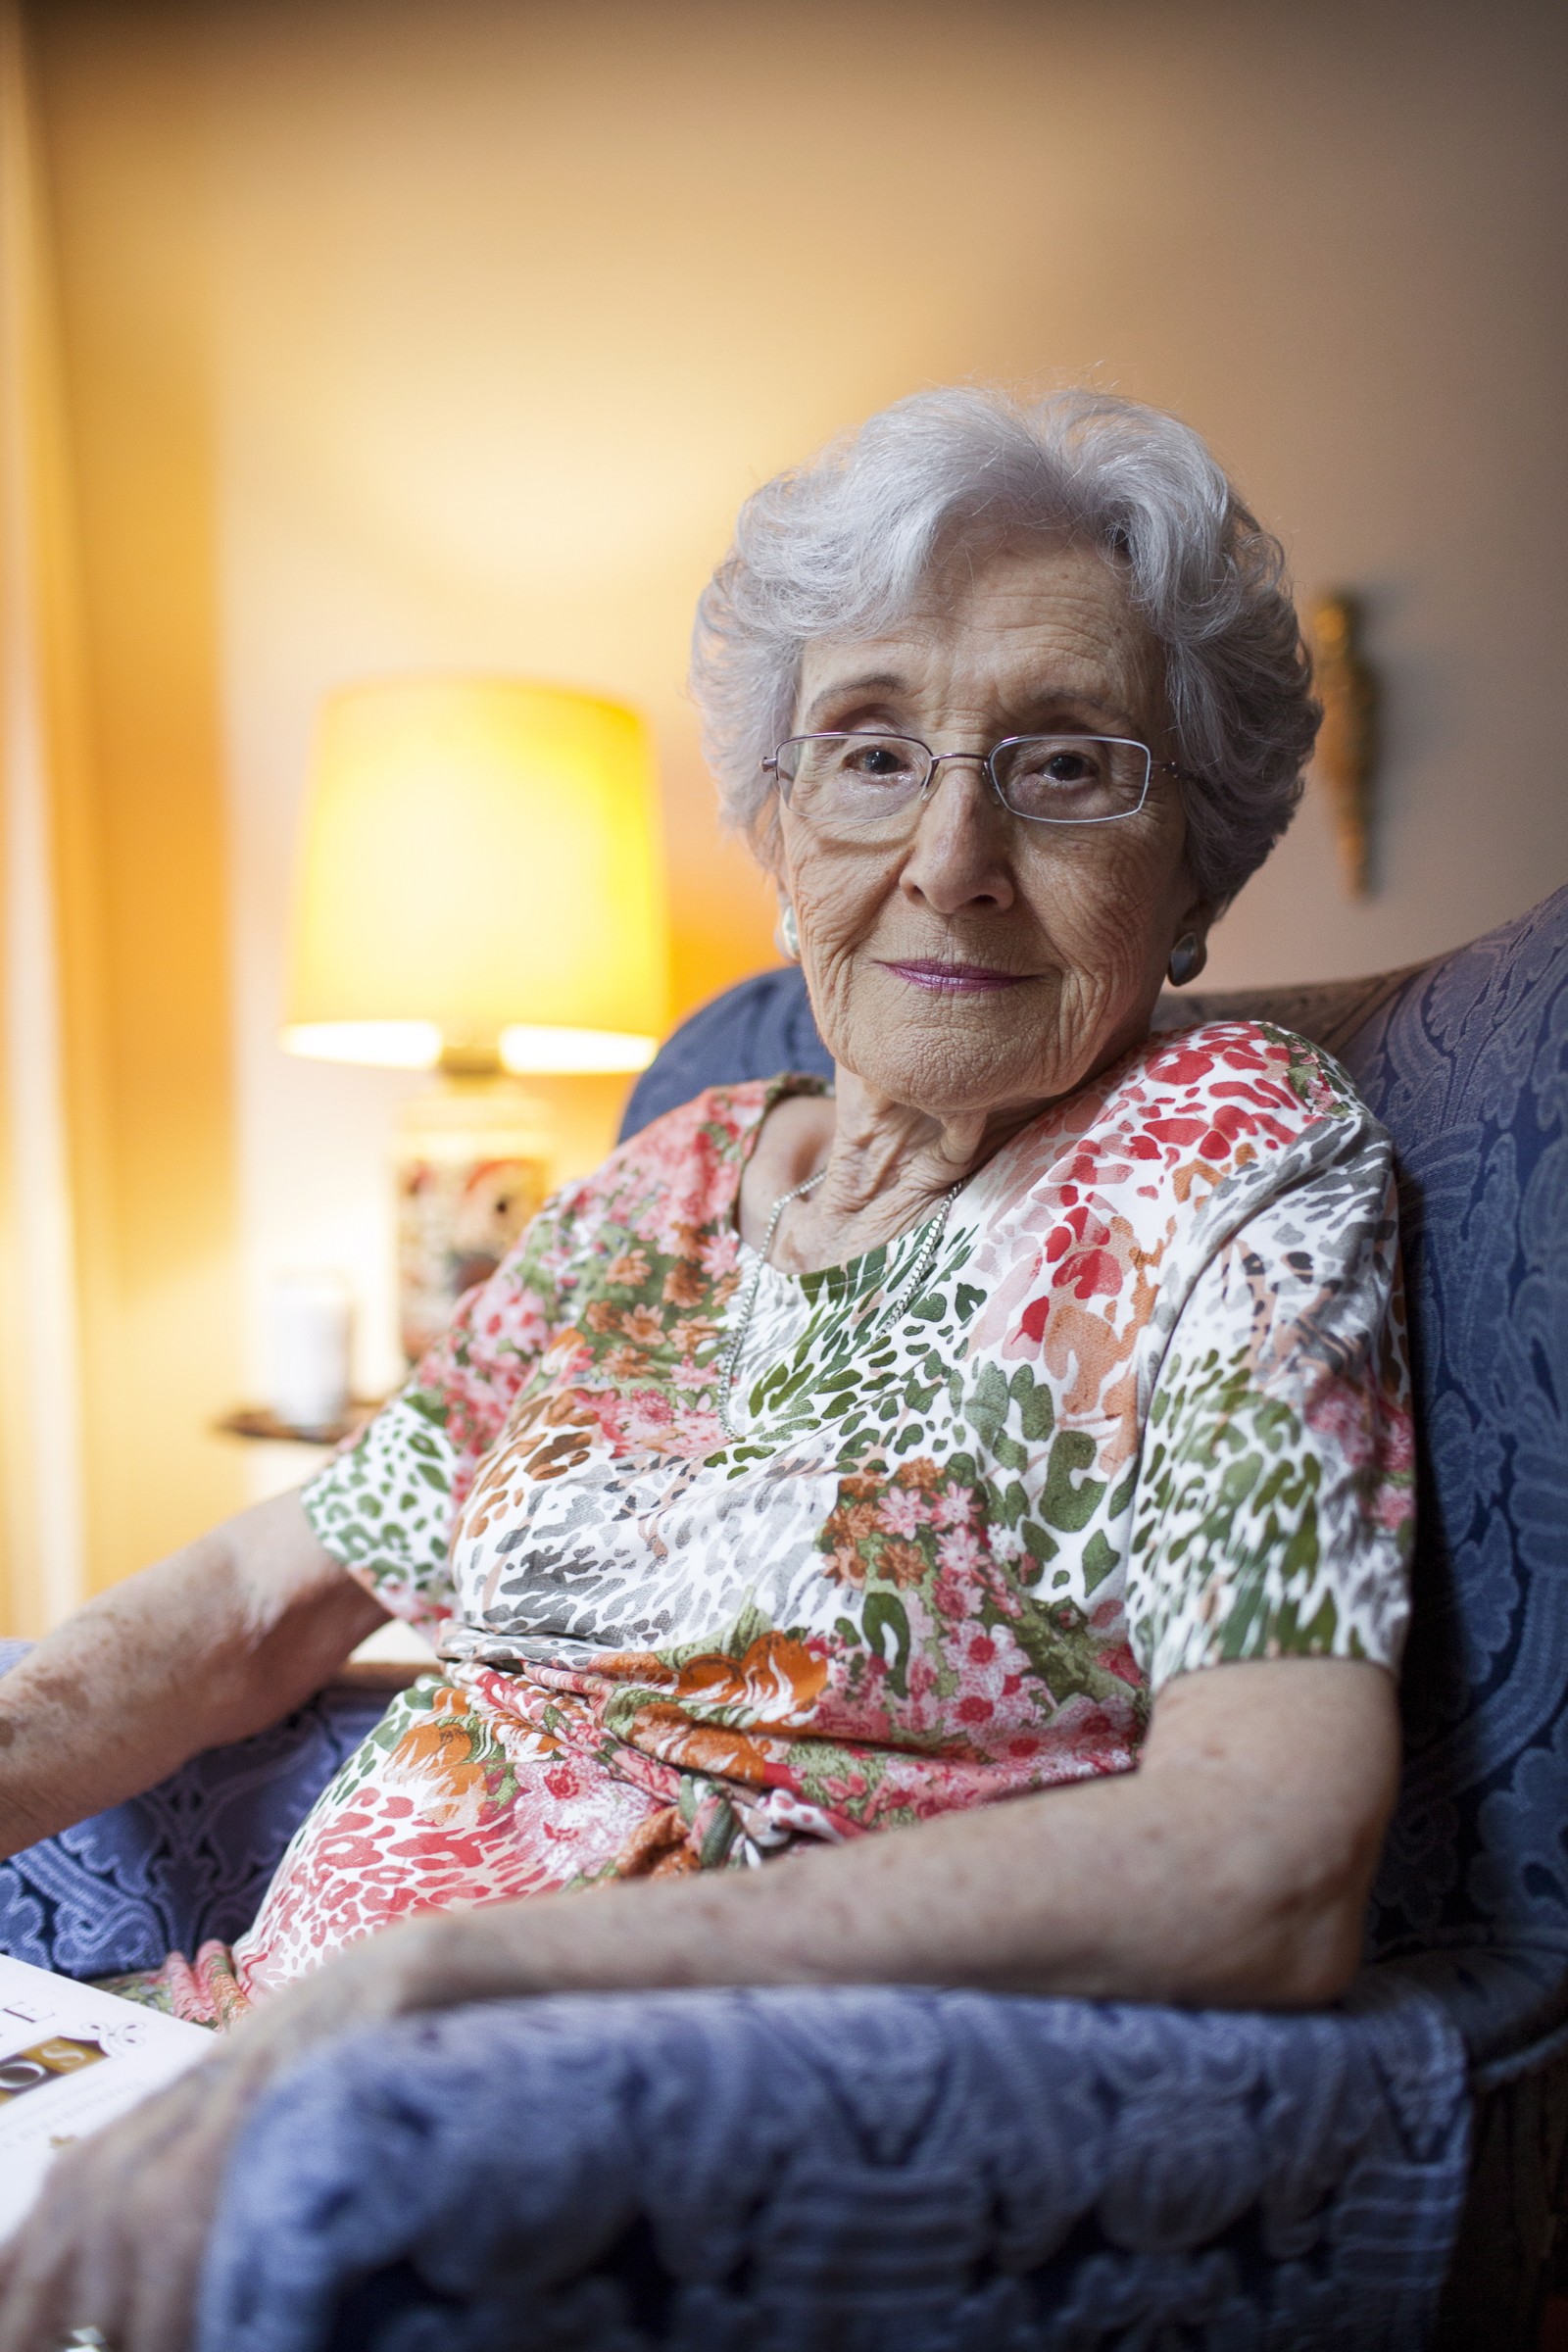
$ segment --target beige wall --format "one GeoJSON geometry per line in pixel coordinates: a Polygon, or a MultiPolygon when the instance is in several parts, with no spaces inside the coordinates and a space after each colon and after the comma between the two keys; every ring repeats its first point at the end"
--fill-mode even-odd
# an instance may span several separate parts
{"type": "MultiPolygon", "coordinates": [[[[1562,704],[1564,465],[1562,16],[1544,7],[1099,5],[640,5],[237,0],[190,14],[206,78],[209,451],[227,813],[241,1255],[254,1381],[259,1294],[268,1269],[301,1258],[352,1266],[367,1298],[366,1377],[388,1374],[383,1153],[398,1079],[287,1062],[273,1045],[286,877],[310,721],[320,692],[341,679],[425,662],[498,664],[635,696],[660,730],[674,881],[677,999],[686,1005],[770,956],[767,895],[717,837],[681,681],[690,606],[746,490],[835,429],[914,386],[960,377],[1093,378],[1176,409],[1203,429],[1289,546],[1302,586],[1361,589],[1388,696],[1376,896],[1347,905],[1315,804],[1217,934],[1212,972],[1221,983],[1346,973],[1423,956],[1516,912],[1568,875],[1562,704]]],[[[106,83],[153,12],[71,8],[106,83]]],[[[575,1156],[597,1152],[613,1107],[608,1089],[569,1091],[575,1156]]],[[[154,220],[159,195],[129,160],[116,201],[154,220]]]]}

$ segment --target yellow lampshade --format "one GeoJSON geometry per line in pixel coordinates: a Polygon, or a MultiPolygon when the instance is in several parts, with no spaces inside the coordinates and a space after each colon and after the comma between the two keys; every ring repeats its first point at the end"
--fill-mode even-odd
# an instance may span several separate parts
{"type": "Polygon", "coordinates": [[[587,695],[506,679],[432,676],[364,684],[330,696],[319,720],[294,902],[283,1045],[299,1054],[408,1067],[497,1060],[514,1071],[626,1071],[647,1066],[666,1019],[666,934],[652,749],[645,725],[631,710],[587,695]]]}

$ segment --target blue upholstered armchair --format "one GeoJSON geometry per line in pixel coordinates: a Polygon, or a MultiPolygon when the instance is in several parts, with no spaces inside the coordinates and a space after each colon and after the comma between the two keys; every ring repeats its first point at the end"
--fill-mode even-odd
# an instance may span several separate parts
{"type": "MultiPolygon", "coordinates": [[[[1218,2014],[908,1989],[708,1993],[492,2004],[344,2040],[275,2085],[235,2152],[205,2284],[205,2352],[1035,2352],[1106,2346],[1528,2346],[1548,2284],[1568,2123],[1568,890],[1521,920],[1425,967],[1358,985],[1166,1005],[1172,1021],[1245,1008],[1298,1027],[1338,1053],[1397,1144],[1423,1454],[1416,1622],[1405,1681],[1406,1779],[1369,1920],[1366,1969],[1344,2004],[1309,2017],[1218,2014]]],[[[365,1692],[334,1690],[271,1733],[199,1759],[161,1788],[0,1868],[0,1947],[81,1976],[134,1967],[246,1924],[293,1824],[376,1709],[365,1692]]],[[[797,973],[750,981],[685,1024],[636,1090],[631,1126],[714,1081],[824,1063],[797,973]]]]}

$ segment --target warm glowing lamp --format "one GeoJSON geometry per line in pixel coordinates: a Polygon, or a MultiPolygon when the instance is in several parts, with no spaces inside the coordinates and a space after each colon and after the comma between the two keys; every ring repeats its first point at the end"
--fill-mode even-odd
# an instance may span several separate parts
{"type": "Polygon", "coordinates": [[[291,1052],[319,1057],[468,1072],[636,1071],[651,1059],[665,1017],[666,957],[651,748],[645,725],[630,709],[587,695],[507,679],[400,679],[354,687],[329,697],[319,722],[296,906],[283,1042],[291,1052]]]}
{"type": "Polygon", "coordinates": [[[327,699],[318,724],[295,896],[282,1044],[295,1054],[443,1072],[443,1093],[410,1106],[400,1149],[401,1250],[405,1345],[414,1353],[538,1202],[549,1178],[545,1114],[509,1085],[502,1073],[635,1072],[651,1060],[666,1015],[666,944],[654,766],[647,728],[631,710],[594,696],[509,679],[456,676],[386,680],[345,689],[327,699]]]}

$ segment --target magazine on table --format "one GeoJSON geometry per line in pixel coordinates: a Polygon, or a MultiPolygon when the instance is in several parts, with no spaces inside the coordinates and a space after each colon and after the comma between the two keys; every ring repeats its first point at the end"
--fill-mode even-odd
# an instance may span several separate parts
{"type": "Polygon", "coordinates": [[[0,2243],[13,2232],[30,2206],[54,2158],[61,2150],[116,2119],[214,2049],[216,2036],[206,2029],[170,2018],[128,2000],[0,1955],[0,2243]]]}

